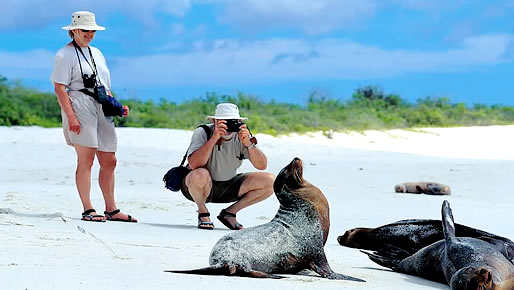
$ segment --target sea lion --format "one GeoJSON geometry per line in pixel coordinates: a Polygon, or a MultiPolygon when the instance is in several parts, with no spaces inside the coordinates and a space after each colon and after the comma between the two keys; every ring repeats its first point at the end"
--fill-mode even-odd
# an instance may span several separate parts
{"type": "Polygon", "coordinates": [[[449,186],[435,182],[408,182],[395,185],[395,192],[400,193],[409,193],[422,194],[422,193],[430,195],[451,195],[451,190],[449,186]]]}
{"type": "Polygon", "coordinates": [[[336,273],[329,266],[324,251],[324,246],[328,236],[330,225],[328,202],[320,189],[306,181],[303,177],[303,164],[299,158],[294,158],[291,163],[281,170],[276,179],[273,186],[277,198],[280,203],[280,207],[275,217],[268,223],[258,226],[231,233],[223,237],[216,243],[211,252],[209,261],[210,267],[193,270],[167,272],[210,275],[231,275],[261,278],[283,278],[274,274],[293,274],[306,269],[312,270],[325,278],[366,282],[363,280],[336,273]]]}
{"type": "Polygon", "coordinates": [[[456,237],[453,215],[448,201],[444,201],[442,207],[442,224],[444,239],[430,245],[403,259],[398,257],[396,251],[383,251],[371,253],[365,252],[371,260],[378,264],[398,272],[419,276],[434,281],[448,284],[453,290],[512,290],[512,283],[514,279],[514,264],[510,261],[491,244],[479,239],[467,237],[456,237]]]}
{"type": "MultiPolygon", "coordinates": [[[[442,225],[440,220],[411,219],[409,220],[403,220],[375,228],[355,228],[347,231],[342,235],[337,238],[340,245],[348,247],[376,251],[380,251],[394,248],[408,256],[427,246],[444,238],[442,225]]],[[[455,232],[457,237],[468,237],[480,239],[493,245],[499,251],[503,253],[505,257],[514,263],[514,242],[507,238],[495,235],[484,231],[459,224],[455,224],[455,232]]]]}

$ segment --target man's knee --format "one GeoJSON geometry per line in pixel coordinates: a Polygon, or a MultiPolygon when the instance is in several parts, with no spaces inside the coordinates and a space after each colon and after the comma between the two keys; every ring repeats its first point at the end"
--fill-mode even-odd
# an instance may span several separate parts
{"type": "Polygon", "coordinates": [[[263,182],[262,180],[264,187],[266,196],[268,197],[272,195],[273,193],[273,186],[275,179],[275,175],[271,173],[264,172],[262,173],[263,177],[262,175],[263,182]]]}
{"type": "Polygon", "coordinates": [[[273,185],[275,178],[274,174],[265,172],[259,172],[257,173],[253,173],[256,175],[251,176],[251,180],[247,180],[250,182],[245,189],[249,190],[250,191],[257,189],[259,189],[260,195],[267,198],[273,194],[273,185]]]}
{"type": "Polygon", "coordinates": [[[203,187],[211,183],[211,177],[209,171],[203,168],[199,168],[190,172],[186,178],[186,184],[190,189],[192,186],[203,187]]]}

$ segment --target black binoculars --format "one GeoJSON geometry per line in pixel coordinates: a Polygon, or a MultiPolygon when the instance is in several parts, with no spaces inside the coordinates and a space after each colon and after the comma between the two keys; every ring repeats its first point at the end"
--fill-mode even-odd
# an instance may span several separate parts
{"type": "Polygon", "coordinates": [[[82,75],[84,87],[87,88],[95,88],[96,86],[96,77],[95,73],[94,73],[89,76],[90,75],[84,74],[82,75]]]}

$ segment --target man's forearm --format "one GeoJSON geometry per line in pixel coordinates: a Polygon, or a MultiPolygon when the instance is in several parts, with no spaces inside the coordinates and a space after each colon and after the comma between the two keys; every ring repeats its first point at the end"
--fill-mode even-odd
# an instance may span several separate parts
{"type": "Polygon", "coordinates": [[[248,149],[249,159],[252,164],[256,169],[263,170],[267,168],[267,159],[265,155],[261,150],[254,146],[248,149]]]}
{"type": "Polygon", "coordinates": [[[193,153],[191,155],[188,159],[189,166],[191,169],[195,169],[201,167],[203,167],[208,161],[211,155],[214,146],[216,142],[211,138],[203,145],[197,150],[193,153]]]}

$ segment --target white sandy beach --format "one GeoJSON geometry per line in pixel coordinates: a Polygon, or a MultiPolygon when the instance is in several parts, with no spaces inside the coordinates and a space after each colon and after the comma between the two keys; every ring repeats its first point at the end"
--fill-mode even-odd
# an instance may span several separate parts
{"type": "MultiPolygon", "coordinates": [[[[386,271],[357,250],[339,246],[336,240],[345,230],[356,227],[374,227],[406,218],[440,218],[441,203],[445,198],[450,201],[456,222],[514,239],[514,193],[512,189],[514,168],[514,125],[485,127],[376,131],[360,133],[335,133],[331,140],[319,133],[278,137],[258,135],[259,146],[268,156],[268,171],[277,174],[294,156],[304,159],[304,177],[324,192],[331,205],[331,230],[325,250],[330,264],[335,271],[363,279],[368,282],[333,281],[309,276],[287,275],[287,279],[278,280],[215,276],[201,276],[164,273],[167,269],[191,269],[207,266],[210,249],[218,239],[230,231],[214,218],[225,205],[219,204],[208,205],[216,227],[214,231],[196,230],[196,207],[179,193],[163,189],[162,176],[171,167],[178,165],[190,140],[191,131],[156,129],[118,128],[118,164],[116,178],[116,192],[119,208],[139,219],[137,224],[109,222],[95,223],[80,221],[81,205],[74,183],[75,155],[73,149],[65,144],[61,129],[45,129],[37,127],[0,127],[0,289],[305,289],[449,289],[444,285],[414,277],[386,271]],[[397,194],[392,191],[396,183],[421,180],[442,182],[451,186],[453,193],[450,197],[397,194]]],[[[247,227],[263,224],[272,219],[278,208],[278,201],[274,197],[240,212],[237,219],[247,227]]],[[[97,181],[98,164],[94,164],[92,198],[97,211],[103,212],[104,207],[97,181]]],[[[250,171],[250,163],[246,161],[240,171],[250,171]]]]}

